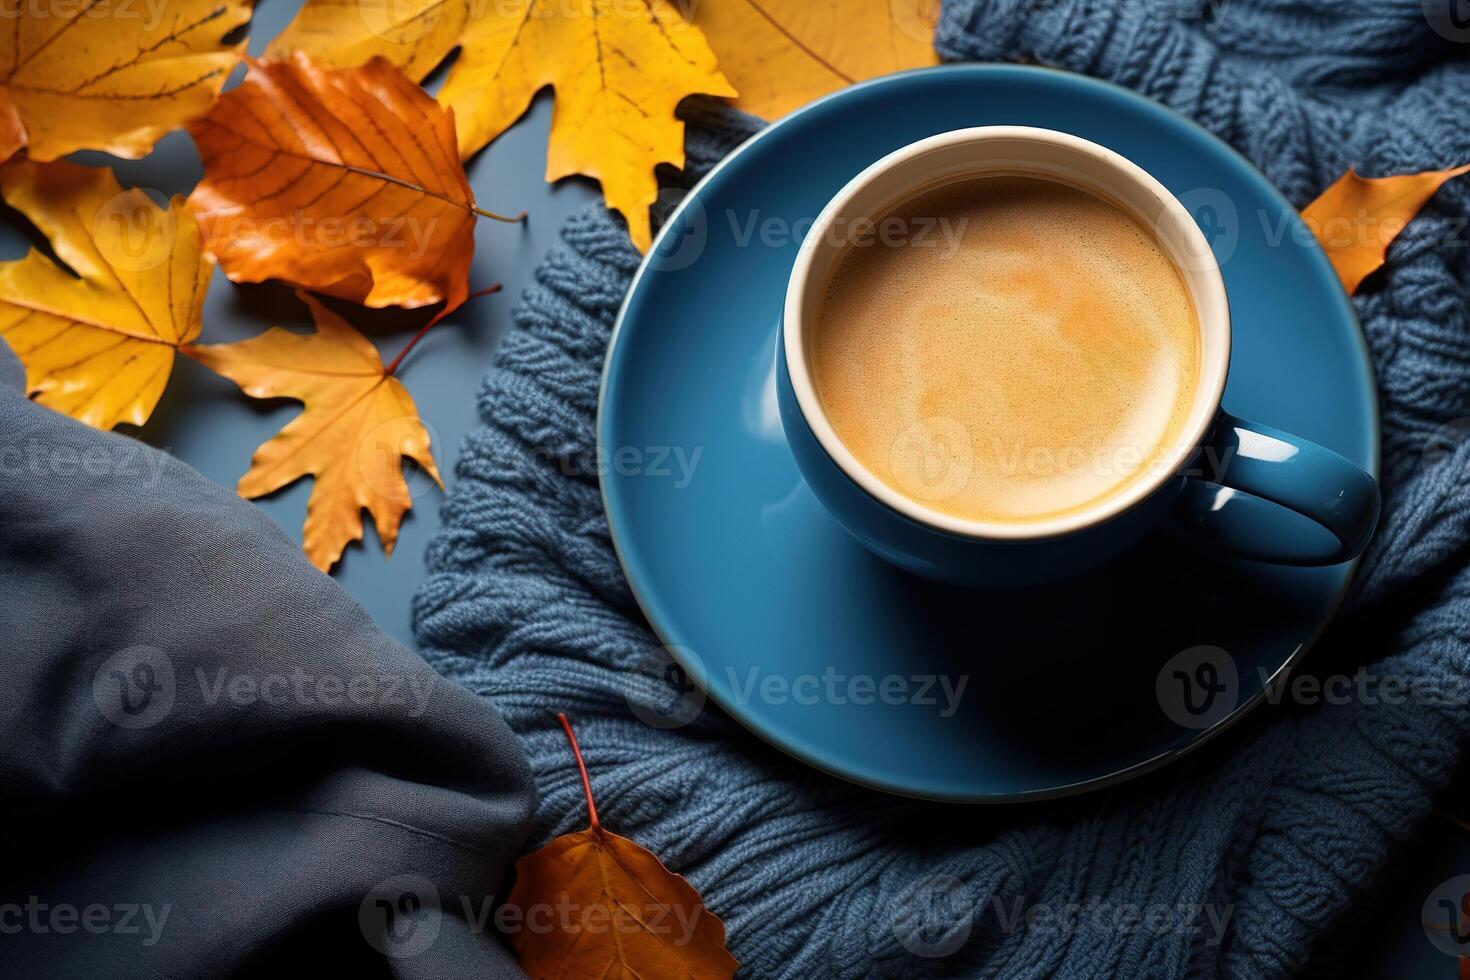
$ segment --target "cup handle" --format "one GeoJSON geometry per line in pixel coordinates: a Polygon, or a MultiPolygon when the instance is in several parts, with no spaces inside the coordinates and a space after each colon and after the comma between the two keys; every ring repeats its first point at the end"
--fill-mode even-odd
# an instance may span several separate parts
{"type": "Polygon", "coordinates": [[[1380,512],[1380,491],[1373,477],[1335,452],[1271,427],[1239,419],[1222,410],[1178,501],[1176,516],[1190,533],[1241,557],[1297,566],[1331,565],[1359,557],[1373,534],[1380,512]],[[1301,518],[1315,522],[1315,529],[1301,518]]]}

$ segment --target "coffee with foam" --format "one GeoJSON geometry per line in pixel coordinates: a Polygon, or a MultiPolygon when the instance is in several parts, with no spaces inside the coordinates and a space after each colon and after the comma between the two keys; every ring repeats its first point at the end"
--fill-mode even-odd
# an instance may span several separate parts
{"type": "Polygon", "coordinates": [[[911,196],[877,223],[891,232],[849,245],[833,270],[809,350],[818,397],[839,439],[871,473],[907,498],[960,519],[1012,524],[1047,520],[1090,510],[1169,462],[1195,398],[1201,362],[1201,333],[1189,291],[1176,265],[1153,235],[1124,209],[1076,186],[1038,175],[992,175],[964,179],[911,196]],[[946,235],[904,234],[903,229],[949,229],[946,235]]]}

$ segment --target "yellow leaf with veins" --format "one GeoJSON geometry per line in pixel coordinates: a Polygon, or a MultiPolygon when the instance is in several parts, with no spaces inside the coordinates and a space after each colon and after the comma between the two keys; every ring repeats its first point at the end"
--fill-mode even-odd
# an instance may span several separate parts
{"type": "Polygon", "coordinates": [[[815,99],[852,83],[892,72],[938,64],[932,39],[939,12],[940,0],[701,0],[692,7],[693,23],[702,30],[714,50],[721,68],[739,92],[735,106],[768,119],[775,119],[815,99]]]}
{"type": "Polygon", "coordinates": [[[684,20],[679,5],[671,0],[346,0],[309,0],[296,19],[267,49],[272,57],[302,50],[321,66],[355,66],[378,54],[405,68],[410,77],[422,80],[457,44],[461,50],[438,98],[455,112],[461,156],[468,157],[503,132],[522,115],[539,89],[553,87],[556,101],[548,152],[547,181],[578,173],[600,180],[607,204],[625,216],[634,245],[646,252],[652,237],[648,208],[657,199],[656,164],[684,165],[683,124],[674,114],[677,103],[690,94],[733,96],[736,92],[720,71],[701,31],[684,20]]]}
{"type": "Polygon", "coordinates": [[[5,25],[5,40],[0,43],[0,161],[25,148],[32,159],[49,161],[81,149],[93,149],[132,159],[146,155],[161,136],[208,110],[237,61],[244,43],[225,45],[222,38],[250,18],[250,5],[240,0],[80,0],[70,3],[35,0],[0,0],[0,19],[5,25]]]}
{"type": "Polygon", "coordinates": [[[315,478],[304,527],[304,548],[311,561],[324,572],[332,568],[349,542],[363,538],[362,509],[371,513],[385,553],[392,554],[403,515],[412,507],[412,495],[402,472],[404,459],[412,459],[442,487],[427,432],[406,389],[386,368],[372,342],[305,292],[297,293],[310,308],[317,330],[304,336],[276,326],[254,338],[231,344],[187,347],[185,353],[232,380],[253,398],[293,398],[304,403],[305,409],[257,451],[236,489],[245,498],[262,497],[309,475],[315,478]]]}
{"type": "Polygon", "coordinates": [[[19,158],[0,168],[0,190],[9,204],[26,215],[48,239],[56,255],[72,272],[36,250],[19,260],[0,264],[0,332],[26,367],[28,392],[42,403],[102,429],[124,422],[140,425],[150,416],[170,376],[176,349],[199,335],[203,303],[214,263],[202,252],[197,223],[178,196],[165,211],[139,189],[123,190],[110,169],[85,167],[63,161],[43,165],[19,158]]]}

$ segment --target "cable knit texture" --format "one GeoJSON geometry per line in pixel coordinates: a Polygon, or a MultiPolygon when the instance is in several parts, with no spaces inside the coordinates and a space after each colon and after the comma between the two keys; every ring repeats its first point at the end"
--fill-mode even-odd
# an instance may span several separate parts
{"type": "MultiPolygon", "coordinates": [[[[941,806],[883,796],[824,777],[768,748],[709,705],[691,725],[660,732],[630,714],[628,697],[659,701],[660,691],[629,683],[654,640],[640,616],[611,547],[595,474],[590,471],[598,381],[610,329],[638,260],[619,221],[597,208],[572,219],[524,300],[477,398],[482,424],[463,443],[453,492],[413,611],[424,653],[441,671],[492,700],[523,740],[538,779],[540,840],[585,824],[580,788],[551,705],[575,715],[606,824],[648,846],[694,883],[725,922],[744,977],[795,978],[1282,976],[1336,970],[1399,845],[1419,827],[1459,763],[1470,707],[1351,703],[1265,709],[1213,746],[1136,783],[1069,801],[999,810],[941,806]],[[1108,911],[1182,907],[1193,929],[1109,926],[1108,911]],[[1013,910],[1043,907],[1066,917],[1068,902],[1084,908],[1062,923],[1014,921],[1013,910]],[[1188,915],[1195,905],[1230,914],[1220,939],[1207,914],[1188,915]],[[904,931],[907,914],[919,913],[926,932],[904,931]]],[[[1470,46],[1432,30],[1419,0],[951,0],[944,8],[937,44],[946,59],[1037,62],[1107,78],[1190,115],[1252,160],[1300,207],[1351,165],[1372,176],[1470,162],[1470,46]]],[[[1470,415],[1470,249],[1466,247],[1470,178],[1450,183],[1392,247],[1389,264],[1355,299],[1376,364],[1383,416],[1385,515],[1346,612],[1307,663],[1318,674],[1349,674],[1368,661],[1376,671],[1464,692],[1470,643],[1470,440],[1453,423],[1470,415]]],[[[745,116],[690,106],[688,175],[698,175],[758,124],[745,116]]]]}

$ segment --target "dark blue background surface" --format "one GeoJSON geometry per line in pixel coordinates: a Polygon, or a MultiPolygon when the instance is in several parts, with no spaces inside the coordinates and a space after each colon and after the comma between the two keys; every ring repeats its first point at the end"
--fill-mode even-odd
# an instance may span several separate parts
{"type": "MultiPolygon", "coordinates": [[[[501,282],[505,292],[476,300],[435,329],[407,360],[399,373],[431,429],[441,470],[450,483],[458,443],[475,421],[474,393],[509,320],[509,312],[567,215],[600,195],[592,183],[574,180],[548,186],[543,178],[552,102],[544,92],[527,116],[466,167],[480,206],[500,212],[530,211],[530,221],[522,228],[481,221],[470,283],[472,290],[501,282]]],[[[252,452],[300,411],[296,402],[261,403],[245,399],[234,384],[181,357],[162,401],[141,436],[172,451],[213,479],[231,487],[247,468],[252,452]]],[[[1380,937],[1381,954],[1365,961],[1363,976],[1452,980],[1457,964],[1431,947],[1419,924],[1419,908],[1432,887],[1450,876],[1470,871],[1470,833],[1437,821],[1399,864],[1404,873],[1382,898],[1388,911],[1363,926],[1380,937]]],[[[423,574],[423,549],[438,528],[443,494],[420,474],[411,479],[416,505],[405,519],[394,557],[385,560],[370,524],[363,545],[350,547],[334,575],[388,633],[412,646],[408,603],[423,574]]],[[[279,286],[236,287],[217,272],[206,304],[201,342],[220,343],[252,337],[275,323],[303,330],[311,321],[289,290],[279,286]]],[[[169,194],[186,193],[200,175],[198,159],[189,137],[178,132],[165,139],[147,160],[114,162],[122,182],[169,194]]],[[[423,321],[423,315],[364,311],[342,305],[350,320],[375,340],[386,359],[394,355],[423,321]]],[[[258,503],[298,541],[312,482],[306,479],[258,503]]],[[[249,50],[257,55],[297,10],[297,0],[268,0],[257,8],[249,50]]],[[[29,239],[12,225],[0,226],[0,259],[21,256],[29,239]]],[[[1450,808],[1458,812],[1470,811],[1463,793],[1450,808]]]]}

